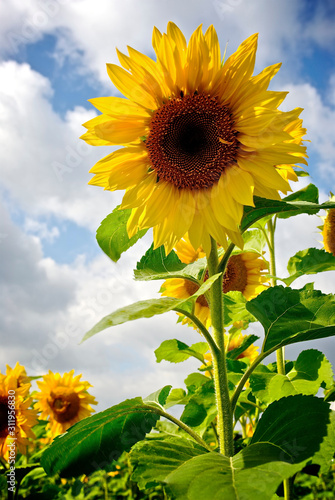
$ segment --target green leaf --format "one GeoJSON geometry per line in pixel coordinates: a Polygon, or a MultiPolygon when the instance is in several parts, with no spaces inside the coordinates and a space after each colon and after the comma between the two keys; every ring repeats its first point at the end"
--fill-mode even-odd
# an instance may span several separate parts
{"type": "Polygon", "coordinates": [[[174,363],[182,362],[192,356],[198,359],[202,362],[204,362],[203,354],[208,351],[208,344],[205,342],[200,342],[193,345],[189,347],[188,345],[176,339],[163,341],[160,347],[155,350],[156,360],[158,363],[164,360],[174,363]]]}
{"type": "Polygon", "coordinates": [[[250,386],[254,395],[261,401],[267,404],[286,396],[297,394],[312,395],[316,395],[323,383],[327,387],[332,386],[333,378],[333,373],[331,365],[322,352],[313,349],[302,351],[294,364],[294,366],[285,376],[272,371],[265,367],[254,371],[250,378],[250,386]]]}
{"type": "Polygon", "coordinates": [[[167,297],[163,297],[158,299],[151,299],[137,302],[119,309],[112,313],[106,316],[89,331],[85,335],[82,342],[93,336],[103,330],[110,327],[119,325],[128,321],[144,318],[149,318],[172,310],[176,308],[181,308],[184,304],[188,304],[192,299],[204,294],[208,290],[209,290],[213,283],[221,275],[218,274],[211,277],[203,283],[199,289],[188,299],[179,299],[167,297]]]}
{"type": "Polygon", "coordinates": [[[186,267],[186,265],[180,261],[177,255],[173,250],[166,256],[164,246],[154,249],[152,245],[141,259],[137,263],[136,270],[134,270],[134,275],[136,280],[142,280],[163,279],[158,277],[162,275],[164,277],[179,271],[186,267]]]}
{"type": "Polygon", "coordinates": [[[208,377],[200,373],[195,372],[188,375],[184,382],[190,394],[191,393],[195,393],[202,385],[207,383],[209,379],[208,377]]]}
{"type": "Polygon", "coordinates": [[[97,231],[96,237],[98,243],[101,248],[114,262],[118,261],[122,253],[124,252],[132,246],[147,233],[147,229],[138,231],[133,237],[129,238],[127,231],[127,223],[131,213],[131,209],[120,210],[118,205],[118,207],[102,221],[97,231]]]}
{"type": "Polygon", "coordinates": [[[254,197],[255,207],[244,206],[244,216],[242,220],[241,229],[243,231],[250,227],[259,220],[269,215],[282,214],[293,216],[304,213],[309,214],[315,214],[322,210],[327,210],[331,208],[335,208],[335,203],[330,201],[320,204],[304,201],[296,201],[270,200],[258,197],[254,197]]]}
{"type": "Polygon", "coordinates": [[[171,385],[167,385],[151,394],[142,401],[146,404],[155,403],[160,406],[164,406],[165,405],[170,392],[172,387],[171,385]]]}
{"type": "MultiPolygon", "coordinates": [[[[289,202],[294,201],[298,202],[301,201],[311,202],[317,204],[319,203],[319,192],[317,187],[313,184],[309,184],[308,186],[285,197],[284,197],[283,201],[289,202]]],[[[286,218],[297,214],[283,213],[278,215],[279,218],[286,218]]]]}
{"type": "Polygon", "coordinates": [[[190,397],[180,418],[185,424],[195,429],[198,434],[203,435],[207,428],[217,415],[217,411],[215,394],[213,381],[208,378],[206,382],[200,385],[190,397]]]}
{"type": "Polygon", "coordinates": [[[195,442],[181,437],[168,436],[163,438],[161,437],[154,438],[140,442],[132,449],[130,456],[130,462],[134,469],[131,479],[136,482],[141,489],[150,487],[164,481],[165,477],[172,471],[179,467],[183,463],[193,457],[207,453],[207,450],[195,442]]]}
{"type": "Polygon", "coordinates": [[[328,472],[331,465],[333,461],[334,456],[335,444],[335,413],[333,410],[330,414],[330,421],[327,427],[327,435],[324,439],[321,445],[319,450],[315,453],[312,459],[312,463],[320,465],[320,474],[328,472]]]}
{"type": "Polygon", "coordinates": [[[254,434],[251,440],[251,444],[269,442],[281,448],[285,453],[289,455],[291,463],[298,463],[310,458],[317,452],[322,442],[328,431],[327,427],[330,421],[330,412],[328,403],[317,397],[299,394],[298,395],[286,397],[272,403],[265,411],[262,415],[259,421],[254,434]]]}
{"type": "Polygon", "coordinates": [[[224,314],[224,326],[226,327],[232,324],[237,321],[243,321],[247,323],[256,321],[255,318],[249,311],[246,307],[247,301],[240,291],[234,291],[223,294],[224,314]]]}
{"type": "Polygon", "coordinates": [[[174,499],[183,500],[223,500],[270,500],[281,482],[302,468],[301,464],[294,465],[278,459],[281,457],[286,458],[286,454],[272,444],[261,443],[244,449],[232,458],[229,458],[214,452],[197,456],[182,464],[168,475],[165,480],[174,499]]]}
{"type": "Polygon", "coordinates": [[[187,402],[188,398],[187,398],[185,390],[180,388],[175,388],[177,389],[172,389],[167,399],[165,404],[165,408],[167,409],[178,404],[184,404],[187,402]]]}
{"type": "Polygon", "coordinates": [[[290,275],[290,277],[280,280],[289,285],[296,279],[303,275],[313,274],[326,271],[335,270],[335,256],[323,249],[310,248],[305,250],[300,251],[290,258],[287,268],[290,275]]]}
{"type": "MultiPolygon", "coordinates": [[[[212,452],[196,456],[182,463],[173,470],[163,479],[163,472],[160,477],[168,486],[174,498],[181,500],[198,500],[200,491],[202,500],[218,500],[222,498],[226,500],[270,500],[282,481],[290,477],[303,468],[307,461],[316,453],[327,433],[329,422],[329,409],[327,404],[315,397],[298,395],[277,401],[268,407],[262,415],[250,445],[231,458],[212,452]]],[[[157,456],[157,462],[163,461],[163,457],[157,456]]]]}
{"type": "Polygon", "coordinates": [[[114,459],[115,460],[125,451],[129,451],[136,442],[143,440],[145,436],[155,425],[159,417],[155,412],[154,406],[151,411],[143,402],[141,398],[134,398],[123,402],[102,412],[84,419],[73,426],[63,435],[56,437],[52,444],[43,453],[41,463],[47,474],[52,475],[58,473],[63,477],[72,477],[84,474],[89,474],[95,470],[108,468],[114,459]]]}
{"type": "Polygon", "coordinates": [[[326,295],[317,290],[308,289],[294,290],[288,287],[276,286],[266,290],[246,304],[246,308],[260,321],[264,328],[265,332],[265,338],[263,346],[263,351],[271,351],[285,345],[303,341],[323,338],[331,336],[335,334],[335,298],[333,294],[326,295]]]}
{"type": "Polygon", "coordinates": [[[243,250],[246,251],[256,252],[260,254],[262,254],[263,249],[266,243],[266,239],[264,233],[264,232],[259,229],[255,229],[244,232],[242,236],[244,241],[244,245],[243,250]]]}

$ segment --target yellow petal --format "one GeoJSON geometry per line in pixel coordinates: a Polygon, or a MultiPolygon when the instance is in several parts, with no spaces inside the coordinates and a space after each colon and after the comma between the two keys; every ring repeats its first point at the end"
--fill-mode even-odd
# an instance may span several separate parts
{"type": "Polygon", "coordinates": [[[157,109],[157,104],[155,98],[148,93],[136,80],[132,75],[128,73],[122,68],[116,65],[112,64],[107,64],[107,71],[110,78],[113,83],[118,89],[120,92],[131,100],[151,110],[157,109]]]}
{"type": "Polygon", "coordinates": [[[101,146],[110,145],[109,141],[104,140],[97,136],[94,132],[90,131],[88,131],[79,138],[83,140],[87,143],[94,146],[101,146]]]}
{"type": "Polygon", "coordinates": [[[236,201],[244,205],[254,206],[253,198],[254,182],[252,176],[248,172],[244,171],[234,165],[225,169],[225,173],[227,180],[227,186],[231,194],[236,201]]]}
{"type": "Polygon", "coordinates": [[[101,124],[94,127],[94,131],[98,137],[109,142],[110,144],[119,145],[125,144],[140,140],[140,137],[147,135],[149,128],[150,118],[134,119],[126,116],[121,119],[111,119],[107,122],[101,124]]]}
{"type": "Polygon", "coordinates": [[[94,105],[97,109],[108,116],[117,117],[124,115],[135,117],[141,116],[143,117],[147,117],[151,115],[148,110],[142,107],[135,103],[124,98],[116,97],[112,96],[110,97],[101,97],[89,99],[89,102],[94,105]]]}

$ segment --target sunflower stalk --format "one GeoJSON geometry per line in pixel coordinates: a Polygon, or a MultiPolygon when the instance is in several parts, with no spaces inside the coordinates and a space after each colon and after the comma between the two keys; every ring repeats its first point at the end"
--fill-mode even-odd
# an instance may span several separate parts
{"type": "MultiPolygon", "coordinates": [[[[274,219],[270,219],[267,224],[268,234],[268,244],[270,259],[270,266],[271,282],[272,286],[276,286],[277,282],[276,275],[275,245],[275,239],[276,215],[274,219]]],[[[285,359],[284,348],[282,347],[276,350],[277,370],[278,374],[285,375],[285,359]]],[[[290,483],[288,478],[283,481],[284,491],[284,500],[290,500],[290,483]]]]}
{"type": "MultiPolygon", "coordinates": [[[[271,282],[272,286],[276,286],[277,283],[276,274],[275,246],[274,237],[275,233],[276,221],[276,217],[274,220],[270,219],[267,224],[269,244],[268,246],[269,250],[270,262],[270,268],[271,282]]],[[[285,365],[284,352],[284,348],[280,348],[276,351],[277,365],[277,370],[279,374],[285,375],[285,365]]]]}
{"type": "MultiPolygon", "coordinates": [[[[210,310],[212,326],[212,333],[217,349],[211,349],[212,353],[214,382],[216,395],[218,415],[218,434],[221,453],[229,457],[233,456],[234,452],[233,437],[233,415],[229,395],[225,348],[224,341],[223,318],[223,303],[222,280],[222,274],[213,284],[210,290],[210,310]]],[[[209,276],[213,276],[218,272],[219,266],[217,244],[215,240],[211,237],[211,253],[207,256],[209,276]]]]}

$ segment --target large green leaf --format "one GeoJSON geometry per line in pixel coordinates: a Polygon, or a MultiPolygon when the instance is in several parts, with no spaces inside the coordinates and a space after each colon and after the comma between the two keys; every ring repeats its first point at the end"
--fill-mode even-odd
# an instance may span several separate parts
{"type": "Polygon", "coordinates": [[[322,441],[327,435],[328,430],[327,427],[330,421],[330,415],[329,404],[325,402],[321,399],[313,396],[300,394],[283,398],[270,404],[262,415],[251,440],[251,444],[265,442],[269,442],[282,448],[291,457],[290,462],[295,463],[300,462],[313,456],[318,450],[322,441]]]}
{"type": "Polygon", "coordinates": [[[313,274],[326,271],[335,270],[335,256],[332,254],[322,249],[311,248],[300,251],[290,258],[287,268],[290,275],[290,277],[281,280],[287,285],[290,285],[293,281],[303,275],[313,274]]]}
{"type": "Polygon", "coordinates": [[[173,499],[180,500],[225,500],[270,500],[281,482],[291,476],[302,468],[303,464],[293,464],[283,461],[286,457],[285,452],[273,445],[265,443],[246,448],[237,455],[231,459],[217,453],[212,452],[192,458],[182,464],[168,475],[165,479],[173,499]]]}
{"type": "Polygon", "coordinates": [[[327,359],[324,354],[319,351],[314,349],[310,349],[301,352],[296,361],[293,368],[285,375],[279,374],[263,366],[253,372],[250,378],[250,386],[254,395],[262,402],[267,404],[286,396],[297,394],[316,395],[322,385],[327,388],[331,387],[333,380],[333,373],[331,364],[327,359]]]}
{"type": "Polygon", "coordinates": [[[176,308],[181,309],[183,305],[187,305],[192,299],[202,295],[209,290],[213,283],[221,275],[218,274],[211,277],[203,283],[199,289],[188,299],[179,299],[167,297],[156,299],[151,299],[137,302],[119,309],[103,318],[88,332],[85,335],[82,341],[84,341],[105,329],[114,326],[130,321],[142,318],[149,318],[172,310],[176,308]]]}
{"type": "Polygon", "coordinates": [[[141,398],[134,398],[123,402],[102,412],[84,419],[73,426],[63,435],[56,438],[51,445],[43,453],[41,463],[47,474],[52,475],[58,473],[63,477],[73,477],[82,474],[89,474],[96,470],[106,468],[125,451],[129,451],[134,444],[144,438],[146,434],[153,428],[159,418],[153,406],[152,409],[145,406],[141,398]]]}
{"type": "Polygon", "coordinates": [[[315,214],[322,210],[327,210],[331,208],[335,208],[335,203],[330,201],[321,204],[304,201],[294,201],[274,200],[270,200],[258,197],[254,197],[255,207],[245,206],[244,209],[244,215],[241,226],[242,231],[243,231],[251,226],[259,220],[269,215],[280,214],[292,216],[298,215],[303,213],[308,214],[315,214]]]}
{"type": "MultiPolygon", "coordinates": [[[[212,452],[196,456],[182,463],[163,479],[168,485],[174,498],[181,500],[199,500],[199,493],[202,500],[218,500],[222,498],[226,500],[270,500],[281,482],[302,468],[318,451],[323,440],[327,436],[329,421],[329,406],[316,397],[299,395],[283,399],[274,403],[267,408],[260,420],[250,445],[232,458],[225,457],[217,453],[212,452]]],[[[158,462],[162,461],[162,457],[157,457],[158,462]]]]}
{"type": "Polygon", "coordinates": [[[294,290],[288,287],[276,286],[268,289],[246,304],[246,308],[262,323],[265,331],[265,338],[263,346],[263,351],[269,351],[282,346],[298,342],[323,338],[335,335],[335,298],[333,294],[326,295],[317,290],[309,289],[294,290]]]}
{"type": "Polygon", "coordinates": [[[162,437],[158,437],[140,442],[133,447],[130,456],[131,465],[135,468],[131,479],[139,484],[140,488],[149,487],[164,481],[165,477],[186,461],[193,457],[207,453],[207,450],[195,442],[184,438],[172,436],[162,437]]]}
{"type": "Polygon", "coordinates": [[[142,237],[146,234],[147,229],[139,231],[133,237],[129,238],[127,231],[127,223],[131,213],[131,209],[120,210],[118,205],[118,207],[102,221],[97,231],[96,237],[99,245],[104,252],[116,263],[119,259],[121,254],[132,246],[142,237]]]}
{"type": "Polygon", "coordinates": [[[164,360],[174,363],[182,362],[192,356],[198,359],[202,362],[204,362],[204,358],[203,355],[207,352],[209,348],[207,342],[201,342],[194,344],[190,346],[176,339],[164,340],[158,349],[155,350],[156,360],[158,363],[164,360]]]}

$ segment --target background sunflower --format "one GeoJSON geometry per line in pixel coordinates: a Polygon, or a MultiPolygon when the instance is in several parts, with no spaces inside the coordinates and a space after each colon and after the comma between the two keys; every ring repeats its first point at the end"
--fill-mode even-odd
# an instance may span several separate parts
{"type": "Polygon", "coordinates": [[[36,409],[41,412],[41,419],[48,419],[48,423],[46,428],[50,437],[54,437],[65,432],[70,427],[75,423],[90,415],[94,411],[90,405],[97,404],[94,397],[87,392],[87,388],[92,387],[88,382],[80,380],[82,375],[74,376],[74,369],[62,376],[58,373],[52,373],[49,369],[49,373],[43,377],[43,381],[37,381],[40,392],[36,393],[35,397],[38,401],[35,405],[36,409]]]}

